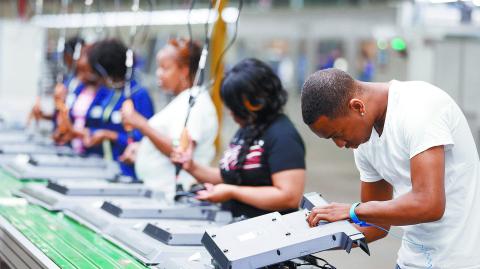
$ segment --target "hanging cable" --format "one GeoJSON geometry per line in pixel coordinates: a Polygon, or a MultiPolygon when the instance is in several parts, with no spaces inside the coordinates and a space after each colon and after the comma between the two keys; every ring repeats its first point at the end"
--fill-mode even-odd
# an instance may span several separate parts
{"type": "MultiPolygon", "coordinates": [[[[188,146],[188,139],[187,126],[190,114],[192,109],[195,104],[197,98],[202,91],[201,84],[203,85],[206,62],[209,52],[210,38],[213,32],[213,27],[214,23],[209,24],[211,11],[212,11],[212,1],[209,1],[209,10],[206,23],[205,24],[205,41],[199,62],[198,68],[195,75],[194,81],[190,90],[189,102],[183,130],[177,145],[180,151],[184,151],[188,146]]],[[[234,34],[228,45],[225,48],[220,55],[215,68],[217,75],[221,61],[225,54],[231,47],[235,41],[237,36],[240,13],[243,6],[243,0],[239,0],[238,15],[235,24],[235,29],[234,34]]],[[[193,36],[191,28],[191,23],[190,21],[191,13],[195,4],[195,0],[192,0],[189,11],[187,24],[191,43],[193,40],[193,36]]],[[[217,12],[217,19],[221,19],[220,8],[220,0],[215,1],[215,9],[217,12]]],[[[177,180],[183,164],[175,164],[175,177],[177,182],[177,180]]],[[[215,79],[212,79],[208,85],[206,85],[204,90],[208,90],[214,83],[215,79]]]]}
{"type": "MultiPolygon", "coordinates": [[[[79,30],[77,34],[78,38],[74,48],[73,57],[72,67],[70,71],[70,75],[74,76],[76,73],[77,65],[78,61],[80,58],[83,45],[82,44],[83,28],[79,28],[79,30]]],[[[84,5],[82,9],[82,19],[85,24],[85,22],[86,14],[90,13],[91,9],[91,7],[93,4],[93,0],[84,0],[84,5]]]]}
{"type": "MultiPolygon", "coordinates": [[[[213,3],[209,0],[209,10],[207,18],[205,24],[205,39],[204,44],[199,61],[198,67],[195,74],[191,89],[189,91],[189,98],[188,103],[187,114],[184,123],[183,130],[178,141],[178,147],[180,151],[185,151],[188,146],[189,140],[188,136],[187,127],[188,122],[192,109],[195,104],[197,98],[202,91],[201,86],[204,80],[204,76],[207,58],[209,53],[210,40],[213,30],[214,23],[210,24],[213,3]]],[[[179,181],[178,180],[179,175],[182,168],[182,164],[176,162],[175,167],[175,181],[179,181]]],[[[219,11],[220,7],[221,0],[215,0],[215,9],[217,12],[217,19],[221,19],[219,11]]],[[[190,18],[191,10],[190,9],[187,25],[191,25],[190,18]]],[[[194,3],[190,6],[193,7],[194,3]]],[[[194,40],[190,40],[191,43],[194,40]]]]}
{"type": "MultiPolygon", "coordinates": [[[[57,69],[56,84],[54,92],[55,103],[55,107],[57,114],[55,119],[57,123],[57,133],[61,136],[68,132],[71,126],[70,121],[69,123],[68,109],[65,103],[65,99],[66,95],[64,83],[65,71],[64,55],[65,49],[66,29],[67,28],[63,27],[60,32],[57,45],[57,69]]],[[[68,15],[68,10],[69,0],[61,0],[61,11],[64,15],[68,15]]]]}
{"type": "MultiPolygon", "coordinates": [[[[126,63],[125,61],[126,70],[124,82],[124,88],[125,100],[122,107],[127,113],[131,113],[135,110],[131,95],[132,95],[131,82],[134,72],[134,54],[133,50],[138,33],[138,26],[135,24],[131,26],[129,36],[129,41],[126,53],[126,63]]],[[[141,32],[143,32],[143,37],[140,38],[141,42],[144,43],[148,36],[149,26],[149,22],[147,23],[143,22],[143,27],[141,32]]],[[[133,127],[129,125],[123,125],[128,134],[128,139],[127,143],[129,144],[133,143],[133,127]]],[[[139,14],[140,10],[140,0],[133,0],[133,3],[131,9],[134,13],[139,14]]],[[[151,14],[154,8],[153,0],[148,0],[150,11],[149,21],[151,18],[151,14]]]]}
{"type": "MultiPolygon", "coordinates": [[[[240,15],[243,7],[243,0],[239,0],[238,9],[238,14],[235,23],[233,35],[231,39],[220,55],[215,65],[214,71],[215,76],[217,76],[223,59],[226,54],[236,41],[238,33],[238,27],[240,15]]],[[[213,86],[215,82],[217,79],[217,77],[214,77],[210,82],[209,87],[213,86]]]]}
{"type": "MultiPolygon", "coordinates": [[[[65,72],[65,63],[63,57],[63,56],[65,49],[66,31],[66,27],[62,27],[60,31],[59,37],[57,43],[57,53],[58,57],[57,62],[57,75],[56,79],[57,83],[63,83],[65,72]]],[[[61,0],[61,12],[65,15],[67,15],[68,11],[69,0],[61,0]]]]}
{"type": "MultiPolygon", "coordinates": [[[[42,79],[43,78],[39,77],[37,83],[37,94],[32,111],[29,115],[27,119],[26,126],[28,127],[33,119],[34,121],[35,119],[35,129],[38,130],[39,126],[39,119],[40,119],[42,114],[43,114],[41,110],[41,98],[43,94],[43,88],[42,79]]],[[[34,3],[34,8],[32,8],[32,12],[35,16],[40,15],[42,14],[43,10],[43,0],[35,0],[34,3]]]]}
{"type": "MultiPolygon", "coordinates": [[[[191,14],[196,2],[196,0],[192,0],[190,4],[189,9],[187,20],[187,27],[189,36],[190,44],[189,48],[191,53],[193,50],[193,34],[191,22],[191,14]]],[[[193,53],[188,54],[190,55],[189,61],[190,63],[190,67],[192,66],[191,62],[193,61],[192,54],[193,53]]]]}

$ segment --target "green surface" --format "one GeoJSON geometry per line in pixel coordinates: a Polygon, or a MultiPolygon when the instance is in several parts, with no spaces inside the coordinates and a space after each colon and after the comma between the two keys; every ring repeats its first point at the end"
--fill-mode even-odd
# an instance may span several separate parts
{"type": "MultiPolygon", "coordinates": [[[[14,206],[0,205],[0,214],[47,256],[61,268],[147,268],[119,248],[87,228],[68,218],[61,213],[53,213],[34,205],[14,206]]],[[[11,191],[20,188],[24,183],[17,180],[0,170],[0,199],[11,198],[11,191]]]]}

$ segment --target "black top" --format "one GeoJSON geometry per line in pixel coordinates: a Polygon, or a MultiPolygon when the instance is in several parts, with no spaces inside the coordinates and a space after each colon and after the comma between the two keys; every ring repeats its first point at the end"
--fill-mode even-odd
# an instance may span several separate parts
{"type": "MultiPolygon", "coordinates": [[[[249,150],[247,157],[239,174],[239,176],[234,172],[238,170],[237,159],[243,140],[245,133],[245,129],[239,129],[233,138],[228,149],[224,153],[223,157],[220,162],[220,167],[222,178],[225,183],[243,186],[272,186],[272,174],[285,170],[300,169],[305,169],[305,149],[303,141],[301,137],[288,117],[282,114],[275,120],[271,124],[260,138],[254,141],[249,150]]],[[[270,212],[233,200],[224,203],[224,208],[230,210],[235,217],[243,215],[247,217],[254,217],[265,214],[270,212]]],[[[290,212],[298,209],[296,208],[287,211],[290,212]]]]}

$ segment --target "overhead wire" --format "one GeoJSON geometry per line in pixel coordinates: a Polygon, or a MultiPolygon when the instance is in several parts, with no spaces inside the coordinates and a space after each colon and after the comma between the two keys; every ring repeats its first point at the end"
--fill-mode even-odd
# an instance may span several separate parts
{"type": "MultiPolygon", "coordinates": [[[[225,55],[233,45],[235,42],[237,38],[238,34],[238,27],[240,16],[243,6],[243,0],[239,0],[238,9],[238,14],[235,23],[234,31],[231,39],[220,55],[215,65],[214,71],[215,76],[218,74],[221,63],[225,55]]],[[[210,83],[211,86],[215,83],[216,77],[214,77],[210,83]]]]}
{"type": "MultiPolygon", "coordinates": [[[[126,63],[125,61],[126,70],[124,82],[124,87],[125,101],[123,105],[127,111],[133,111],[134,109],[133,101],[131,100],[132,90],[131,85],[131,81],[133,77],[134,71],[134,48],[138,33],[138,26],[135,24],[130,27],[129,41],[126,53],[126,63]]],[[[145,42],[148,36],[148,32],[150,28],[149,23],[143,21],[140,33],[144,35],[140,38],[140,42],[143,43],[145,42]]],[[[128,134],[128,144],[133,143],[133,128],[128,125],[124,125],[125,128],[128,134]]],[[[137,14],[141,11],[140,6],[140,0],[133,0],[131,10],[137,14]]],[[[155,6],[153,0],[147,0],[148,5],[150,10],[149,15],[149,20],[151,19],[151,15],[155,6]]]]}

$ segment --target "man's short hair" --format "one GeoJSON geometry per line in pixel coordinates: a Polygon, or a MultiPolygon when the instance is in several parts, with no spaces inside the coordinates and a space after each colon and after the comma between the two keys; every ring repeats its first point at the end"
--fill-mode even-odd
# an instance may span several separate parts
{"type": "Polygon", "coordinates": [[[331,68],[315,72],[308,77],[302,88],[301,102],[303,121],[308,125],[312,124],[322,115],[332,119],[338,116],[344,115],[347,112],[348,102],[352,97],[354,92],[355,82],[351,76],[345,72],[338,69],[331,68]]]}

